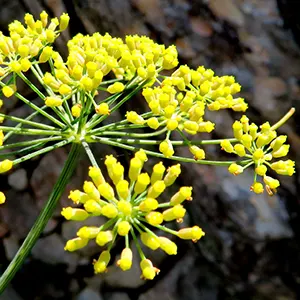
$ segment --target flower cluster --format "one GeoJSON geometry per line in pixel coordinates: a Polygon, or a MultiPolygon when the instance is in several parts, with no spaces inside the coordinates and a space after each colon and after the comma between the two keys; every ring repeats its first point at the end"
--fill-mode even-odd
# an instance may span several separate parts
{"type": "Polygon", "coordinates": [[[259,129],[257,125],[253,123],[249,124],[249,120],[247,116],[243,115],[239,121],[235,121],[232,126],[234,136],[237,141],[234,145],[228,139],[222,140],[221,145],[222,149],[229,153],[233,153],[241,157],[247,158],[248,160],[244,166],[236,163],[231,164],[228,169],[230,173],[237,175],[243,172],[248,166],[255,164],[255,174],[254,181],[251,187],[252,191],[258,194],[264,192],[264,187],[262,183],[257,181],[257,175],[262,176],[266,191],[271,195],[276,192],[277,188],[280,184],[279,180],[273,178],[267,175],[268,167],[278,174],[292,176],[295,171],[294,167],[295,163],[291,160],[283,160],[273,161],[273,159],[285,157],[288,153],[290,145],[286,144],[287,136],[285,135],[277,135],[275,126],[270,126],[269,122],[262,124],[259,129]]]}
{"type": "MultiPolygon", "coordinates": [[[[63,102],[78,91],[83,91],[92,95],[97,95],[97,89],[104,90],[111,94],[121,93],[126,87],[122,81],[129,81],[135,77],[137,82],[146,80],[154,82],[159,70],[173,68],[178,64],[176,47],[172,46],[165,48],[165,46],[155,43],[147,37],[143,36],[126,36],[125,43],[119,38],[113,38],[107,33],[103,35],[96,33],[91,36],[87,35],[78,34],[68,42],[69,55],[65,64],[58,52],[53,52],[52,57],[54,64],[54,75],[48,72],[44,75],[43,80],[44,84],[50,87],[54,94],[50,98],[46,99],[46,104],[50,106],[61,106],[63,102]],[[118,79],[114,82],[106,86],[99,87],[104,77],[111,72],[118,79]]],[[[109,114],[108,104],[105,102],[95,106],[96,112],[100,114],[109,114]]],[[[73,115],[77,117],[81,114],[76,108],[83,103],[77,103],[73,107],[74,110],[73,115]]]]}
{"type": "MultiPolygon", "coordinates": [[[[127,112],[127,120],[132,123],[139,125],[144,124],[155,130],[161,127],[166,129],[167,133],[167,138],[160,146],[160,151],[167,157],[171,157],[174,153],[173,147],[169,142],[169,135],[172,131],[177,130],[184,132],[190,135],[195,135],[202,132],[211,132],[214,128],[215,124],[204,119],[205,109],[207,108],[214,111],[229,108],[235,111],[244,111],[248,108],[243,98],[238,97],[234,98],[234,95],[240,91],[240,85],[236,83],[233,76],[214,76],[214,72],[210,69],[206,69],[202,66],[194,70],[183,64],[169,76],[164,76],[164,80],[157,86],[144,88],[142,93],[152,113],[145,118],[139,115],[134,111],[127,112]]],[[[190,148],[191,151],[195,158],[200,160],[205,158],[205,154],[203,150],[190,148]]]]}
{"type": "Polygon", "coordinates": [[[125,247],[117,264],[124,271],[130,269],[132,262],[132,253],[129,243],[129,234],[131,234],[139,252],[141,259],[140,265],[143,277],[147,279],[153,279],[159,270],[153,266],[150,260],[144,255],[137,238],[138,234],[142,243],[153,250],[160,248],[168,254],[174,256],[177,252],[177,245],[165,236],[157,236],[151,229],[156,228],[175,235],[180,238],[198,241],[204,234],[200,227],[185,228],[175,231],[168,228],[161,224],[172,221],[182,222],[186,211],[182,204],[186,200],[192,200],[192,187],[185,186],[180,188],[171,198],[169,202],[159,203],[158,199],[168,186],[172,185],[181,172],[179,164],[171,166],[166,170],[162,162],[155,164],[151,176],[146,172],[141,172],[147,157],[143,150],[139,150],[131,160],[128,173],[128,180],[124,179],[124,167],[111,155],[106,157],[105,163],[109,177],[114,187],[104,178],[99,168],[94,166],[90,167],[89,175],[93,181],[84,181],[83,191],[77,190],[71,191],[69,197],[74,203],[83,205],[83,208],[64,207],[61,214],[68,220],[82,221],[88,218],[101,215],[109,218],[106,223],[98,227],[85,226],[79,229],[76,238],[70,240],[66,243],[65,250],[74,251],[85,247],[89,241],[94,239],[99,246],[109,245],[107,249],[102,252],[98,260],[94,261],[94,267],[95,273],[100,273],[105,271],[110,260],[110,250],[117,236],[125,237],[125,247]]]}
{"type": "MultiPolygon", "coordinates": [[[[0,74],[1,80],[11,73],[16,73],[25,72],[29,70],[33,62],[37,59],[39,63],[44,63],[51,57],[52,51],[52,47],[48,45],[53,43],[61,31],[65,30],[69,22],[69,17],[67,14],[63,14],[60,18],[52,18],[49,23],[47,14],[44,10],[40,15],[40,20],[35,20],[31,14],[26,14],[24,18],[25,22],[25,26],[17,20],[9,25],[9,36],[6,36],[2,33],[0,33],[0,74]]],[[[3,94],[7,97],[13,95],[16,90],[15,81],[10,84],[3,86],[2,89],[3,94]]]]}

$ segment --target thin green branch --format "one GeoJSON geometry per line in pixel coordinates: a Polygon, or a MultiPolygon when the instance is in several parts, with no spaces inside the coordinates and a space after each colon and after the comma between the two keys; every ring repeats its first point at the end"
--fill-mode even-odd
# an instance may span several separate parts
{"type": "Polygon", "coordinates": [[[58,128],[44,124],[36,122],[31,121],[24,119],[13,116],[11,116],[0,113],[0,117],[4,118],[5,119],[17,122],[24,124],[30,125],[37,128],[46,129],[51,130],[58,129],[58,128]]]}
{"type": "MultiPolygon", "coordinates": [[[[189,163],[193,163],[205,165],[226,166],[228,166],[232,164],[232,163],[236,163],[236,161],[219,161],[201,160],[197,160],[178,156],[174,156],[167,158],[162,154],[160,153],[143,149],[147,155],[149,155],[160,158],[167,159],[189,163]]],[[[112,141],[109,139],[98,137],[91,137],[97,140],[101,143],[109,145],[116,147],[119,147],[128,150],[132,151],[136,151],[140,149],[137,147],[127,145],[112,141]]],[[[239,161],[240,164],[243,165],[245,161],[239,161]]]]}
{"type": "Polygon", "coordinates": [[[5,289],[16,273],[23,264],[25,260],[29,254],[32,248],[35,244],[38,238],[44,229],[52,215],[63,192],[66,186],[69,182],[69,180],[77,165],[77,161],[80,153],[81,145],[74,143],[69,154],[62,171],[47,202],[27,236],[20,248],[7,268],[0,278],[0,294],[2,294],[5,289]]]}
{"type": "Polygon", "coordinates": [[[72,142],[75,138],[73,136],[68,139],[55,144],[44,148],[37,151],[31,153],[15,160],[13,161],[14,165],[16,165],[20,163],[30,159],[38,155],[43,154],[50,151],[66,145],[72,142]]]}

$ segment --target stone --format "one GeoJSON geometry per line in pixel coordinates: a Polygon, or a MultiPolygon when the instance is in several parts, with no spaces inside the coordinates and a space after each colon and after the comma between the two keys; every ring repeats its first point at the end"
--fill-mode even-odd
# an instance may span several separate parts
{"type": "Polygon", "coordinates": [[[104,299],[100,296],[100,294],[94,290],[87,287],[79,293],[75,299],[78,300],[100,300],[104,299]]]}
{"type": "Polygon", "coordinates": [[[17,170],[10,174],[8,178],[8,182],[12,188],[19,191],[23,190],[27,187],[28,183],[27,174],[25,170],[26,169],[17,169],[17,170]]]}
{"type": "Polygon", "coordinates": [[[129,298],[128,294],[120,292],[116,292],[114,293],[113,293],[107,296],[106,294],[105,296],[105,300],[130,300],[130,296],[129,298]]]}
{"type": "Polygon", "coordinates": [[[210,0],[209,2],[208,0],[208,5],[212,11],[216,14],[216,16],[229,22],[237,26],[243,26],[245,22],[243,13],[240,10],[233,0],[210,0]]]}
{"type": "Polygon", "coordinates": [[[64,250],[64,243],[61,238],[58,234],[52,234],[52,235],[39,239],[35,245],[32,250],[32,256],[36,259],[38,259],[46,263],[54,265],[63,263],[67,265],[70,272],[75,270],[79,259],[77,252],[71,253],[64,250]]]}
{"type": "Polygon", "coordinates": [[[190,17],[191,27],[194,32],[202,37],[206,38],[211,37],[213,33],[213,29],[211,25],[210,25],[208,21],[206,21],[200,17],[199,16],[195,17],[190,17]]]}

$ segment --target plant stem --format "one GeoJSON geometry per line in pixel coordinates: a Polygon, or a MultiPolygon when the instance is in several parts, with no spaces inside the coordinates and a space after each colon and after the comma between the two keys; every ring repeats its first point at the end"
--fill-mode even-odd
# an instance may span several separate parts
{"type": "Polygon", "coordinates": [[[27,236],[17,253],[14,257],[5,271],[2,275],[0,279],[0,296],[5,289],[16,273],[22,265],[29,254],[32,248],[35,244],[38,238],[44,229],[52,215],[61,196],[65,188],[68,183],[71,176],[77,165],[77,161],[80,153],[81,145],[79,144],[73,143],[69,154],[62,171],[47,202],[27,236]]]}

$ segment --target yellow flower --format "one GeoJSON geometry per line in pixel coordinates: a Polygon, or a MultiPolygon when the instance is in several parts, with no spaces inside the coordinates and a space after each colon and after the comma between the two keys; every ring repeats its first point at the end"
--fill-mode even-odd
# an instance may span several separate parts
{"type": "Polygon", "coordinates": [[[168,202],[161,203],[157,200],[167,188],[172,185],[181,173],[181,169],[179,164],[169,167],[165,175],[166,169],[162,162],[155,164],[152,170],[152,175],[142,171],[143,164],[148,160],[145,150],[140,149],[131,160],[128,172],[125,172],[125,168],[112,155],[106,156],[105,163],[108,175],[112,180],[112,184],[107,183],[99,167],[89,167],[89,174],[91,181],[86,180],[83,185],[83,192],[76,190],[71,191],[69,197],[74,203],[83,204],[83,208],[63,208],[62,214],[66,219],[80,221],[100,215],[107,218],[107,222],[99,226],[82,226],[77,233],[77,237],[67,242],[65,249],[71,251],[83,248],[92,238],[101,247],[108,247],[101,254],[98,260],[94,262],[95,273],[101,273],[105,271],[110,260],[110,250],[118,236],[124,237],[126,246],[122,252],[117,264],[124,271],[130,269],[132,264],[132,252],[129,246],[129,234],[138,248],[141,259],[141,269],[143,278],[151,280],[156,276],[159,270],[153,266],[150,260],[145,258],[137,238],[139,234],[142,244],[153,250],[160,248],[170,255],[177,255],[177,244],[164,236],[157,236],[152,230],[154,228],[171,233],[180,238],[196,241],[205,234],[198,226],[182,229],[177,232],[167,228],[165,223],[173,221],[181,221],[185,216],[186,211],[182,204],[186,200],[192,200],[192,187],[181,187],[178,192],[174,194],[168,202]],[[122,170],[120,178],[117,170],[122,170]]]}

